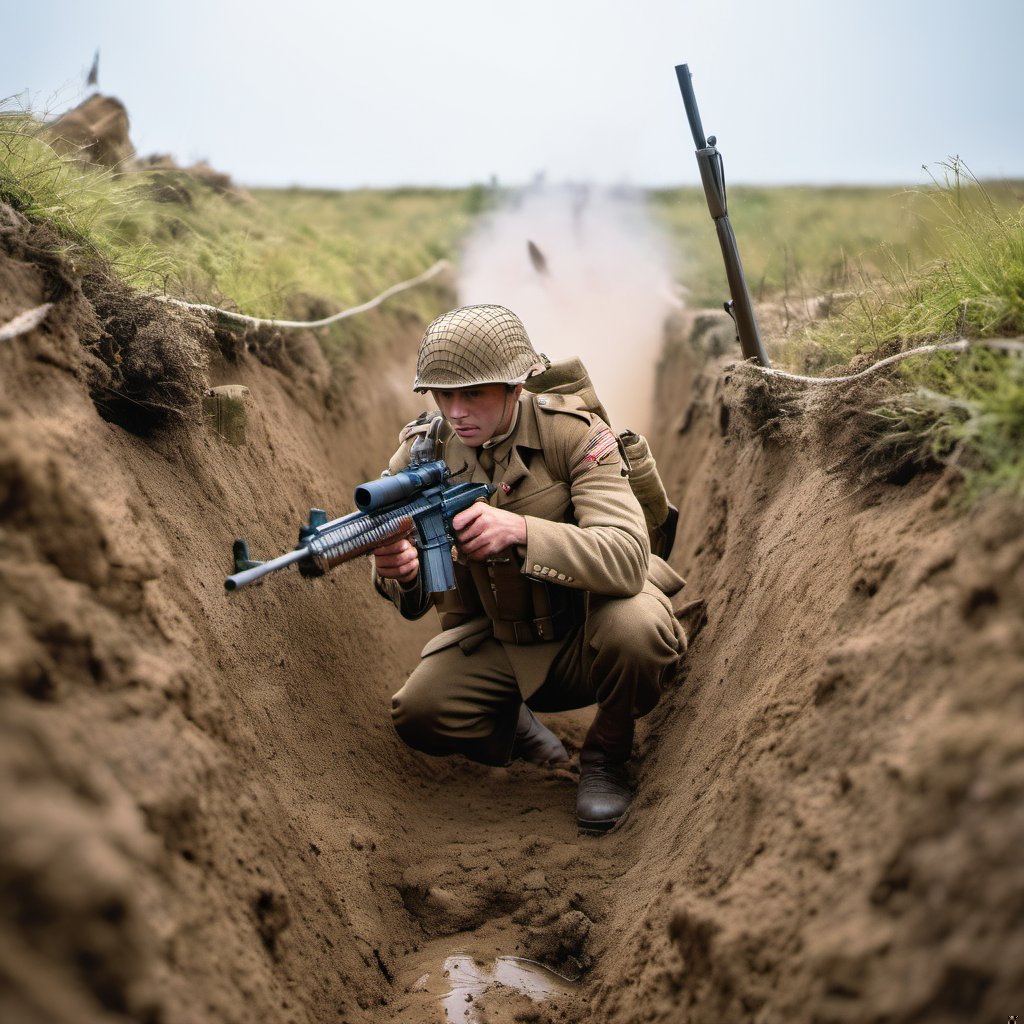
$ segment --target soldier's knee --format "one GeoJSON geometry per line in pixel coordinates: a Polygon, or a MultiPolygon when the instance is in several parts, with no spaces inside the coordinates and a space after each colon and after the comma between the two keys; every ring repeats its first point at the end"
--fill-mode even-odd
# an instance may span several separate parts
{"type": "Polygon", "coordinates": [[[633,657],[649,658],[658,663],[674,660],[682,651],[678,627],[670,610],[655,598],[646,594],[641,594],[631,598],[611,601],[601,609],[601,622],[594,638],[601,650],[611,653],[627,653],[633,657]]]}
{"type": "Polygon", "coordinates": [[[422,688],[412,687],[408,684],[392,697],[391,717],[393,725],[398,735],[409,747],[432,754],[437,747],[437,726],[440,710],[437,700],[432,698],[430,690],[422,688]]]}

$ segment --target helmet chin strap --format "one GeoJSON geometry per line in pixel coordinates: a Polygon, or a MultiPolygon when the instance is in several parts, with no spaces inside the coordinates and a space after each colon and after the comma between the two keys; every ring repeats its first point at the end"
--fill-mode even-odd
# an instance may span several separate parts
{"type": "Polygon", "coordinates": [[[495,437],[500,437],[507,433],[510,427],[511,421],[511,409],[508,404],[508,398],[511,397],[515,400],[515,387],[508,387],[506,396],[503,400],[503,407],[502,416],[497,429],[487,440],[488,442],[495,437]]]}

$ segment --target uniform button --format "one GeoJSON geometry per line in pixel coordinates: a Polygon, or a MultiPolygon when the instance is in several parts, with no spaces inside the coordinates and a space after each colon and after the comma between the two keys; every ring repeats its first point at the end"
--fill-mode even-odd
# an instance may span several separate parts
{"type": "Polygon", "coordinates": [[[559,573],[557,577],[559,581],[565,581],[567,577],[564,573],[559,573]]]}
{"type": "Polygon", "coordinates": [[[533,572],[535,573],[539,573],[543,571],[541,566],[538,564],[534,564],[533,568],[533,572]]]}
{"type": "Polygon", "coordinates": [[[546,396],[540,396],[537,400],[537,404],[542,406],[548,404],[548,400],[546,396]]]}

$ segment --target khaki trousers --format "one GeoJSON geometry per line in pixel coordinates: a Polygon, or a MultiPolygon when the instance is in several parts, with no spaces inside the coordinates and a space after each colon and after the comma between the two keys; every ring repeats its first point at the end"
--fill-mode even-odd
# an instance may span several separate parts
{"type": "MultiPolygon", "coordinates": [[[[587,621],[569,634],[557,651],[543,684],[526,702],[536,711],[562,711],[598,704],[602,711],[623,719],[640,717],[654,708],[684,649],[682,634],[666,599],[646,590],[630,598],[612,598],[590,595],[587,621]]],[[[399,735],[409,746],[437,757],[457,753],[489,765],[505,765],[510,759],[521,698],[520,688],[504,645],[490,636],[469,653],[454,644],[425,657],[392,700],[392,720],[399,735]]]]}

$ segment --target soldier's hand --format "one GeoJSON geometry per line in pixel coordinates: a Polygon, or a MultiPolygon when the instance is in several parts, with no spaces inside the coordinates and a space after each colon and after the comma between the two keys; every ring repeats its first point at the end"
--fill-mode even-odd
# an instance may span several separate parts
{"type": "Polygon", "coordinates": [[[522,516],[478,501],[455,517],[452,523],[455,530],[460,552],[475,561],[481,561],[502,551],[512,545],[525,544],[527,539],[526,519],[522,516]]]}
{"type": "Polygon", "coordinates": [[[397,579],[402,583],[409,583],[417,577],[419,570],[419,557],[417,547],[409,540],[404,538],[374,549],[374,555],[376,571],[380,577],[397,579]]]}

